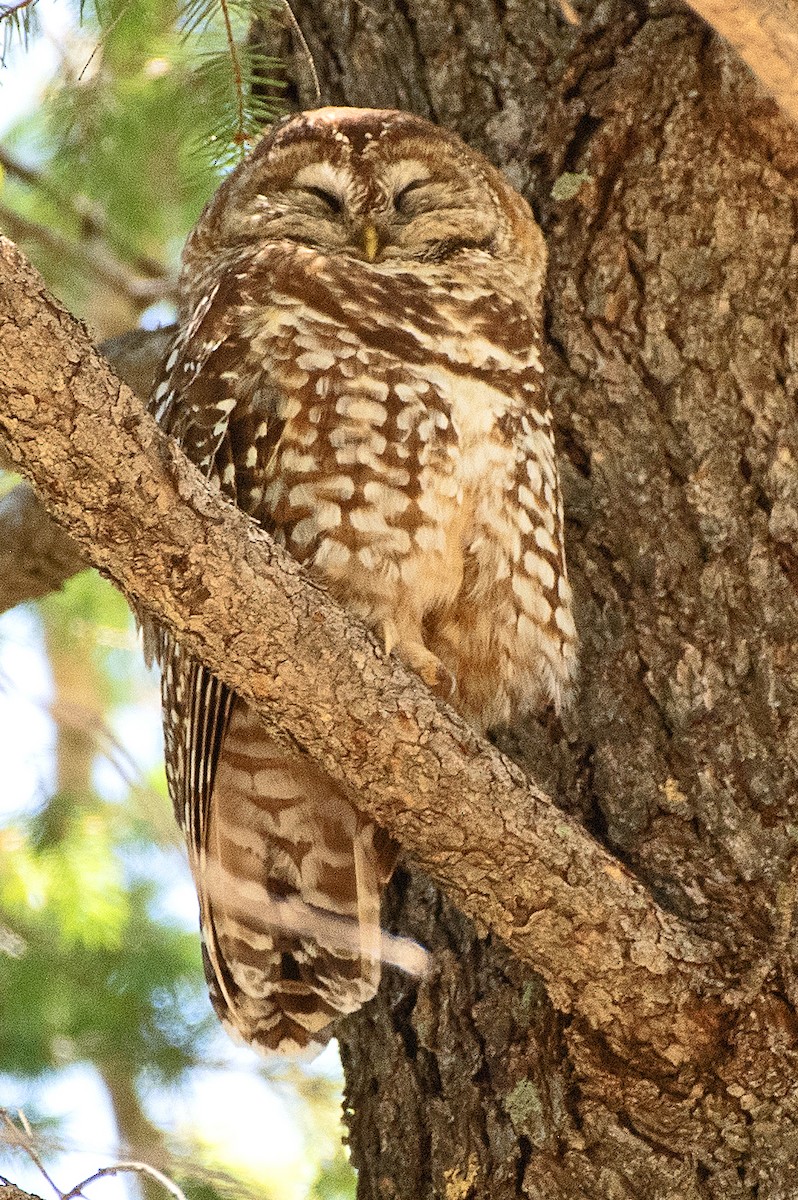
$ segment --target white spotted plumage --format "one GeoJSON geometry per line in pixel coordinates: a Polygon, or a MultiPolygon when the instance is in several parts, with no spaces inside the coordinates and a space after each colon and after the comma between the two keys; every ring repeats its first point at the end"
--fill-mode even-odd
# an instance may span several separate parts
{"type": "MultiPolygon", "coordinates": [[[[563,550],[562,511],[550,417],[542,392],[540,295],[546,266],[542,238],[527,205],[492,167],[453,136],[410,114],[326,108],[279,123],[214,196],[187,244],[181,281],[181,328],[152,401],[156,414],[208,476],[288,548],[403,659],[480,730],[568,700],[577,644],[563,550]]],[[[397,850],[310,762],[280,753],[250,710],[162,634],[167,765],[175,808],[185,829],[200,900],[207,972],[213,1001],[226,1023],[260,1047],[285,1050],[323,1043],[337,1014],[350,1011],[374,993],[380,970],[379,897],[397,850]]]]}

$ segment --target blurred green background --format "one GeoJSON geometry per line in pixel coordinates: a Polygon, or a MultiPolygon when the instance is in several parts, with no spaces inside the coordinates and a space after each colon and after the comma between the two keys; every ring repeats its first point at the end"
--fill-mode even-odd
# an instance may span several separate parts
{"type": "MultiPolygon", "coordinates": [[[[142,1158],[170,1175],[195,1200],[224,1196],[340,1200],[354,1195],[354,1178],[342,1143],[340,1067],[334,1045],[311,1065],[264,1061],[225,1038],[211,1012],[202,976],[194,894],[163,776],[157,676],[146,670],[131,616],[123,599],[93,572],[85,572],[57,594],[0,617],[0,1108],[24,1109],[46,1166],[63,1191],[120,1155],[142,1158]]],[[[180,247],[205,201],[252,131],[280,106],[275,66],[247,49],[252,6],[131,0],[92,7],[59,0],[37,0],[0,24],[0,231],[19,243],[70,309],[86,321],[95,339],[170,322],[180,247]],[[261,97],[254,103],[235,84],[236,60],[261,97]]],[[[51,1192],[35,1165],[0,1132],[0,1174],[45,1196],[51,1192]]],[[[86,1194],[107,1200],[167,1194],[156,1184],[126,1176],[94,1183],[86,1194]]],[[[18,481],[0,471],[0,493],[18,481]]]]}

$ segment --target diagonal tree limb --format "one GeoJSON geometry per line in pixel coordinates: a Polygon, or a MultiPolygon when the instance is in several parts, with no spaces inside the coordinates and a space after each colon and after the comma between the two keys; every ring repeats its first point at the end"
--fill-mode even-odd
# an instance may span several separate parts
{"type": "Polygon", "coordinates": [[[31,487],[21,483],[0,499],[0,613],[25,601],[38,598],[60,588],[69,578],[83,569],[86,565],[79,547],[48,515],[31,487]]]}
{"type": "Polygon", "coordinates": [[[373,639],[252,522],[211,490],[91,345],[84,329],[47,293],[40,277],[11,242],[0,239],[0,443],[92,563],[113,579],[127,596],[174,630],[188,647],[256,708],[278,736],[300,746],[355,798],[359,807],[390,830],[478,925],[490,928],[544,977],[553,1002],[601,1033],[612,1049],[646,1059],[663,1070],[712,1053],[721,1010],[707,994],[713,988],[711,951],[677,919],[661,911],[644,888],[578,825],[558,811],[516,767],[477,736],[398,662],[381,654],[373,639]]]}
{"type": "Polygon", "coordinates": [[[141,273],[134,267],[129,267],[118,259],[108,248],[100,243],[74,241],[61,233],[29,218],[0,203],[0,225],[7,233],[20,240],[27,239],[37,243],[59,258],[70,263],[79,271],[100,282],[106,287],[123,295],[139,310],[156,301],[172,298],[175,292],[175,280],[164,274],[141,273]]]}
{"type": "Polygon", "coordinates": [[[692,8],[724,38],[728,41],[775,99],[786,115],[798,123],[798,5],[795,0],[688,0],[692,8]]]}

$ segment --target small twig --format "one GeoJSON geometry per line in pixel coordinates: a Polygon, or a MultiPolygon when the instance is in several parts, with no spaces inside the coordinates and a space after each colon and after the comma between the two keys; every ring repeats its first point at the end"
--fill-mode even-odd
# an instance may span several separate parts
{"type": "Polygon", "coordinates": [[[7,1110],[1,1109],[0,1114],[6,1133],[5,1140],[11,1145],[22,1149],[30,1158],[57,1196],[62,1198],[63,1194],[48,1173],[34,1148],[35,1137],[23,1109],[17,1109],[17,1118],[22,1128],[22,1134],[7,1110]]]}
{"type": "MultiPolygon", "coordinates": [[[[204,1167],[197,1164],[193,1151],[168,1155],[169,1170],[181,1170],[199,1182],[205,1183],[219,1193],[234,1195],[240,1200],[259,1200],[262,1192],[256,1192],[221,1170],[204,1167]]],[[[43,1135],[33,1135],[37,1146],[46,1153],[59,1154],[79,1152],[83,1154],[91,1153],[107,1159],[112,1152],[87,1142],[82,1138],[77,1140],[43,1135]]],[[[11,1137],[7,1136],[2,1126],[4,1120],[7,1125],[11,1116],[0,1108],[0,1141],[26,1150],[22,1132],[11,1120],[11,1137]]],[[[140,1168],[151,1172],[157,1170],[151,1164],[120,1157],[119,1161],[104,1171],[140,1168]]],[[[127,1147],[115,1149],[114,1154],[144,1154],[144,1149],[127,1147]]],[[[203,1064],[219,1069],[226,1064],[211,1058],[203,1064]]],[[[50,1185],[61,1200],[65,1200],[64,1193],[48,1178],[50,1185]]],[[[85,1187],[98,1176],[93,1175],[75,1187],[85,1187]]],[[[287,1064],[281,1064],[284,1071],[287,1064]]]]}
{"type": "Polygon", "coordinates": [[[122,1172],[132,1172],[146,1175],[160,1184],[167,1192],[178,1200],[188,1200],[184,1192],[172,1181],[166,1176],[155,1168],[143,1162],[130,1161],[117,1163],[99,1170],[85,1179],[66,1193],[61,1195],[61,1200],[72,1200],[81,1195],[84,1188],[90,1184],[102,1178],[116,1175],[122,1172]]]}
{"type": "Polygon", "coordinates": [[[577,26],[581,24],[581,18],[569,0],[559,0],[560,6],[564,18],[571,26],[577,26]]]}
{"type": "Polygon", "coordinates": [[[42,1161],[34,1148],[35,1136],[23,1110],[17,1109],[17,1118],[22,1128],[22,1133],[6,1109],[0,1109],[0,1117],[6,1130],[5,1139],[10,1145],[19,1147],[28,1155],[60,1200],[73,1200],[82,1194],[84,1188],[103,1177],[114,1176],[122,1172],[132,1172],[146,1175],[156,1181],[177,1200],[188,1200],[183,1191],[163,1173],[146,1163],[138,1161],[121,1161],[98,1170],[65,1193],[57,1186],[45,1168],[42,1161]]]}
{"type": "Polygon", "coordinates": [[[289,0],[281,0],[282,5],[292,29],[296,35],[308,63],[315,90],[315,101],[317,106],[321,104],[321,88],[312,53],[302,30],[290,4],[289,0]]]}
{"type": "Polygon", "coordinates": [[[131,6],[132,0],[128,0],[122,7],[108,27],[102,31],[102,35],[92,51],[88,59],[81,70],[77,78],[78,83],[82,81],[85,74],[99,50],[106,44],[110,36],[126,15],[131,6]]]}
{"type": "Polygon", "coordinates": [[[246,145],[246,122],[243,90],[244,86],[242,68],[234,34],[227,0],[220,0],[220,7],[222,12],[225,28],[225,33],[233,71],[236,99],[237,123],[237,132],[233,140],[244,152],[246,145]]]}

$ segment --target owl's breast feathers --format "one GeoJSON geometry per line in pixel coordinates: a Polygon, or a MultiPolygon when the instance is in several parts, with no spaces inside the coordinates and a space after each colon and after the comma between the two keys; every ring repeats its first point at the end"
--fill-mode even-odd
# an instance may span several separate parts
{"type": "Polygon", "coordinates": [[[567,697],[576,656],[563,544],[562,513],[550,418],[542,392],[538,298],[525,296],[510,268],[486,261],[463,277],[450,263],[370,264],[346,255],[328,256],[293,242],[262,246],[215,278],[186,323],[189,332],[173,356],[171,380],[192,374],[174,430],[195,462],[219,479],[224,490],[328,583],[335,595],[398,647],[415,633],[457,680],[459,704],[481,728],[567,697]],[[476,669],[482,674],[479,686],[464,682],[476,669]]]}

